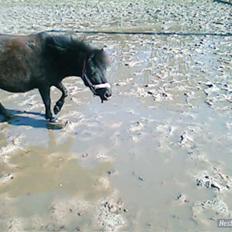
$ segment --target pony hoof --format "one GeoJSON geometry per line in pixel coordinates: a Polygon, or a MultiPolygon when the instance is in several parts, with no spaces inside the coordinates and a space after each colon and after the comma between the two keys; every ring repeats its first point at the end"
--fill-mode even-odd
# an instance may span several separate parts
{"type": "Polygon", "coordinates": [[[48,129],[63,129],[66,125],[68,123],[59,120],[55,118],[51,119],[48,121],[48,129]]]}
{"type": "Polygon", "coordinates": [[[54,117],[50,118],[48,122],[50,123],[54,123],[58,122],[58,119],[54,117]]]}
{"type": "Polygon", "coordinates": [[[10,121],[16,118],[15,117],[15,116],[9,113],[7,113],[1,116],[3,116],[3,121],[10,121]]]}

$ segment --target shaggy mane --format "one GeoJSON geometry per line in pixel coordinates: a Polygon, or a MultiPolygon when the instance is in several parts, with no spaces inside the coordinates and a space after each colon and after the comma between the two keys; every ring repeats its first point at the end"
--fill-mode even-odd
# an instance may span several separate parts
{"type": "Polygon", "coordinates": [[[83,53],[87,54],[87,58],[90,58],[93,54],[93,60],[99,65],[105,68],[107,67],[109,63],[108,60],[107,56],[104,50],[102,49],[98,49],[89,45],[88,43],[84,41],[74,37],[70,35],[50,35],[50,33],[47,39],[49,45],[52,46],[56,47],[58,49],[63,50],[67,52],[71,52],[75,51],[79,53],[83,53]]]}

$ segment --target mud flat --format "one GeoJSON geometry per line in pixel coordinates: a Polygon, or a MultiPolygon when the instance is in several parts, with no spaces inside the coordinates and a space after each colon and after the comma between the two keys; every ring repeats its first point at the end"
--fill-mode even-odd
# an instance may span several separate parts
{"type": "MultiPolygon", "coordinates": [[[[232,159],[232,78],[232,37],[202,35],[176,36],[112,35],[89,35],[79,34],[78,36],[100,47],[104,47],[111,58],[111,63],[107,75],[113,86],[113,97],[108,103],[100,104],[99,98],[94,98],[78,77],[74,77],[64,80],[70,94],[59,118],[68,122],[63,130],[48,130],[43,115],[43,105],[37,91],[21,94],[11,94],[0,91],[1,102],[16,116],[12,121],[0,123],[0,231],[173,231],[221,231],[217,226],[217,219],[232,218],[232,171],[231,167],[232,159]]],[[[161,31],[214,33],[221,34],[231,32],[231,6],[213,1],[141,1],[137,2],[125,1],[42,1],[18,1],[0,1],[0,23],[1,33],[26,33],[57,28],[66,30],[83,29],[106,30],[161,31]]],[[[52,97],[54,102],[60,95],[54,88],[52,97]]]]}

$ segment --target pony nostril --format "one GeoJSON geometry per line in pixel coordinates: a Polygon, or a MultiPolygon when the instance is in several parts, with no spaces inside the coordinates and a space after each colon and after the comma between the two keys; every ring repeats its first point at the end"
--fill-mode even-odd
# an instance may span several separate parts
{"type": "Polygon", "coordinates": [[[106,98],[108,98],[108,94],[106,92],[104,95],[104,98],[108,99],[106,98]]]}
{"type": "Polygon", "coordinates": [[[104,95],[105,98],[107,98],[111,97],[111,92],[108,90],[107,90],[104,95]]]}

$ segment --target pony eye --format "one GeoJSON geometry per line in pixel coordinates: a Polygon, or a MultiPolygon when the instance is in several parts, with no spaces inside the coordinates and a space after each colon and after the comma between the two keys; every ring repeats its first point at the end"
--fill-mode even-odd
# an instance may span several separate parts
{"type": "Polygon", "coordinates": [[[91,74],[92,75],[96,75],[96,71],[92,71],[91,74]]]}

